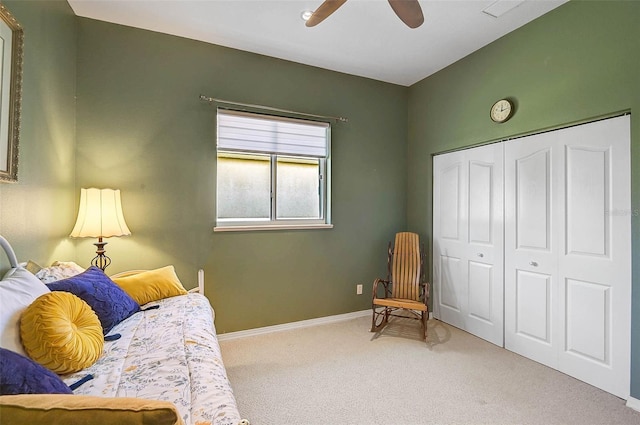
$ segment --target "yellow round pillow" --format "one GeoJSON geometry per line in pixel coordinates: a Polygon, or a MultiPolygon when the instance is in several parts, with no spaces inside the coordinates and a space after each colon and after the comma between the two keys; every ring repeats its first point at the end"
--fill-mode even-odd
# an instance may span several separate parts
{"type": "Polygon", "coordinates": [[[62,374],[77,372],[95,363],[102,353],[104,342],[103,330],[97,315],[88,304],[76,296],[68,292],[58,291],[53,291],[37,298],[22,314],[20,328],[22,343],[26,352],[32,359],[55,373],[62,374]]]}

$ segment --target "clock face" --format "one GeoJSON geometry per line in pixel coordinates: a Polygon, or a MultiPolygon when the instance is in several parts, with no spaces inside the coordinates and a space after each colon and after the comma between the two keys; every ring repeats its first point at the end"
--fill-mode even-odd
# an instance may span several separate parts
{"type": "Polygon", "coordinates": [[[510,101],[506,99],[501,99],[494,104],[491,109],[490,114],[492,120],[499,123],[504,122],[511,116],[513,111],[513,107],[510,101]]]}

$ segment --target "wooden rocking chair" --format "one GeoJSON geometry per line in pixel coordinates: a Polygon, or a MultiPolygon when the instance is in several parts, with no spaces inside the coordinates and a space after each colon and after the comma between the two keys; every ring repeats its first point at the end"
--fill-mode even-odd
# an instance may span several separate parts
{"type": "Polygon", "coordinates": [[[418,233],[402,232],[396,234],[394,247],[389,242],[388,255],[388,274],[386,280],[378,278],[373,282],[373,297],[372,308],[373,312],[371,332],[378,332],[384,328],[388,322],[390,316],[420,320],[422,327],[422,338],[426,340],[427,332],[429,285],[424,278],[424,262],[425,256],[424,247],[420,245],[418,233]],[[378,298],[378,284],[384,285],[384,298],[378,298]],[[409,316],[392,313],[397,310],[403,310],[409,312],[409,316]]]}

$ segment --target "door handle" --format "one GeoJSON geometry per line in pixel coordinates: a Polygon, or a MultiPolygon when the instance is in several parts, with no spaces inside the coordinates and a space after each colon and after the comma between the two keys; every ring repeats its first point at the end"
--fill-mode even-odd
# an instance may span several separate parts
{"type": "Polygon", "coordinates": [[[538,265],[538,263],[534,261],[531,261],[529,264],[532,266],[537,267],[538,265]]]}
{"type": "Polygon", "coordinates": [[[484,255],[483,253],[478,253],[477,256],[481,258],[485,256],[484,255]]]}

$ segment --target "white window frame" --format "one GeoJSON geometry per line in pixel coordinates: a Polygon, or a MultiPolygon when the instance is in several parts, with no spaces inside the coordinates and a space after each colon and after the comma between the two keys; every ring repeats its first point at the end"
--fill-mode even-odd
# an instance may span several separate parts
{"type": "MultiPolygon", "coordinates": [[[[270,201],[270,219],[218,219],[218,213],[219,200],[216,194],[216,219],[215,232],[260,230],[307,229],[320,229],[333,228],[331,221],[331,126],[327,122],[277,116],[270,114],[240,111],[218,108],[217,115],[216,169],[219,155],[230,154],[254,154],[269,155],[271,172],[270,181],[271,186],[270,201]],[[220,131],[220,114],[234,116],[264,119],[275,123],[279,122],[299,124],[309,124],[326,128],[326,149],[322,157],[316,152],[306,155],[302,153],[270,152],[271,148],[259,148],[255,150],[243,145],[243,141],[235,142],[221,141],[220,134],[226,134],[224,129],[220,131]],[[279,158],[310,158],[319,160],[320,214],[319,219],[299,218],[277,219],[277,163],[279,158]]],[[[216,172],[216,192],[218,192],[218,181],[216,172]]]]}

